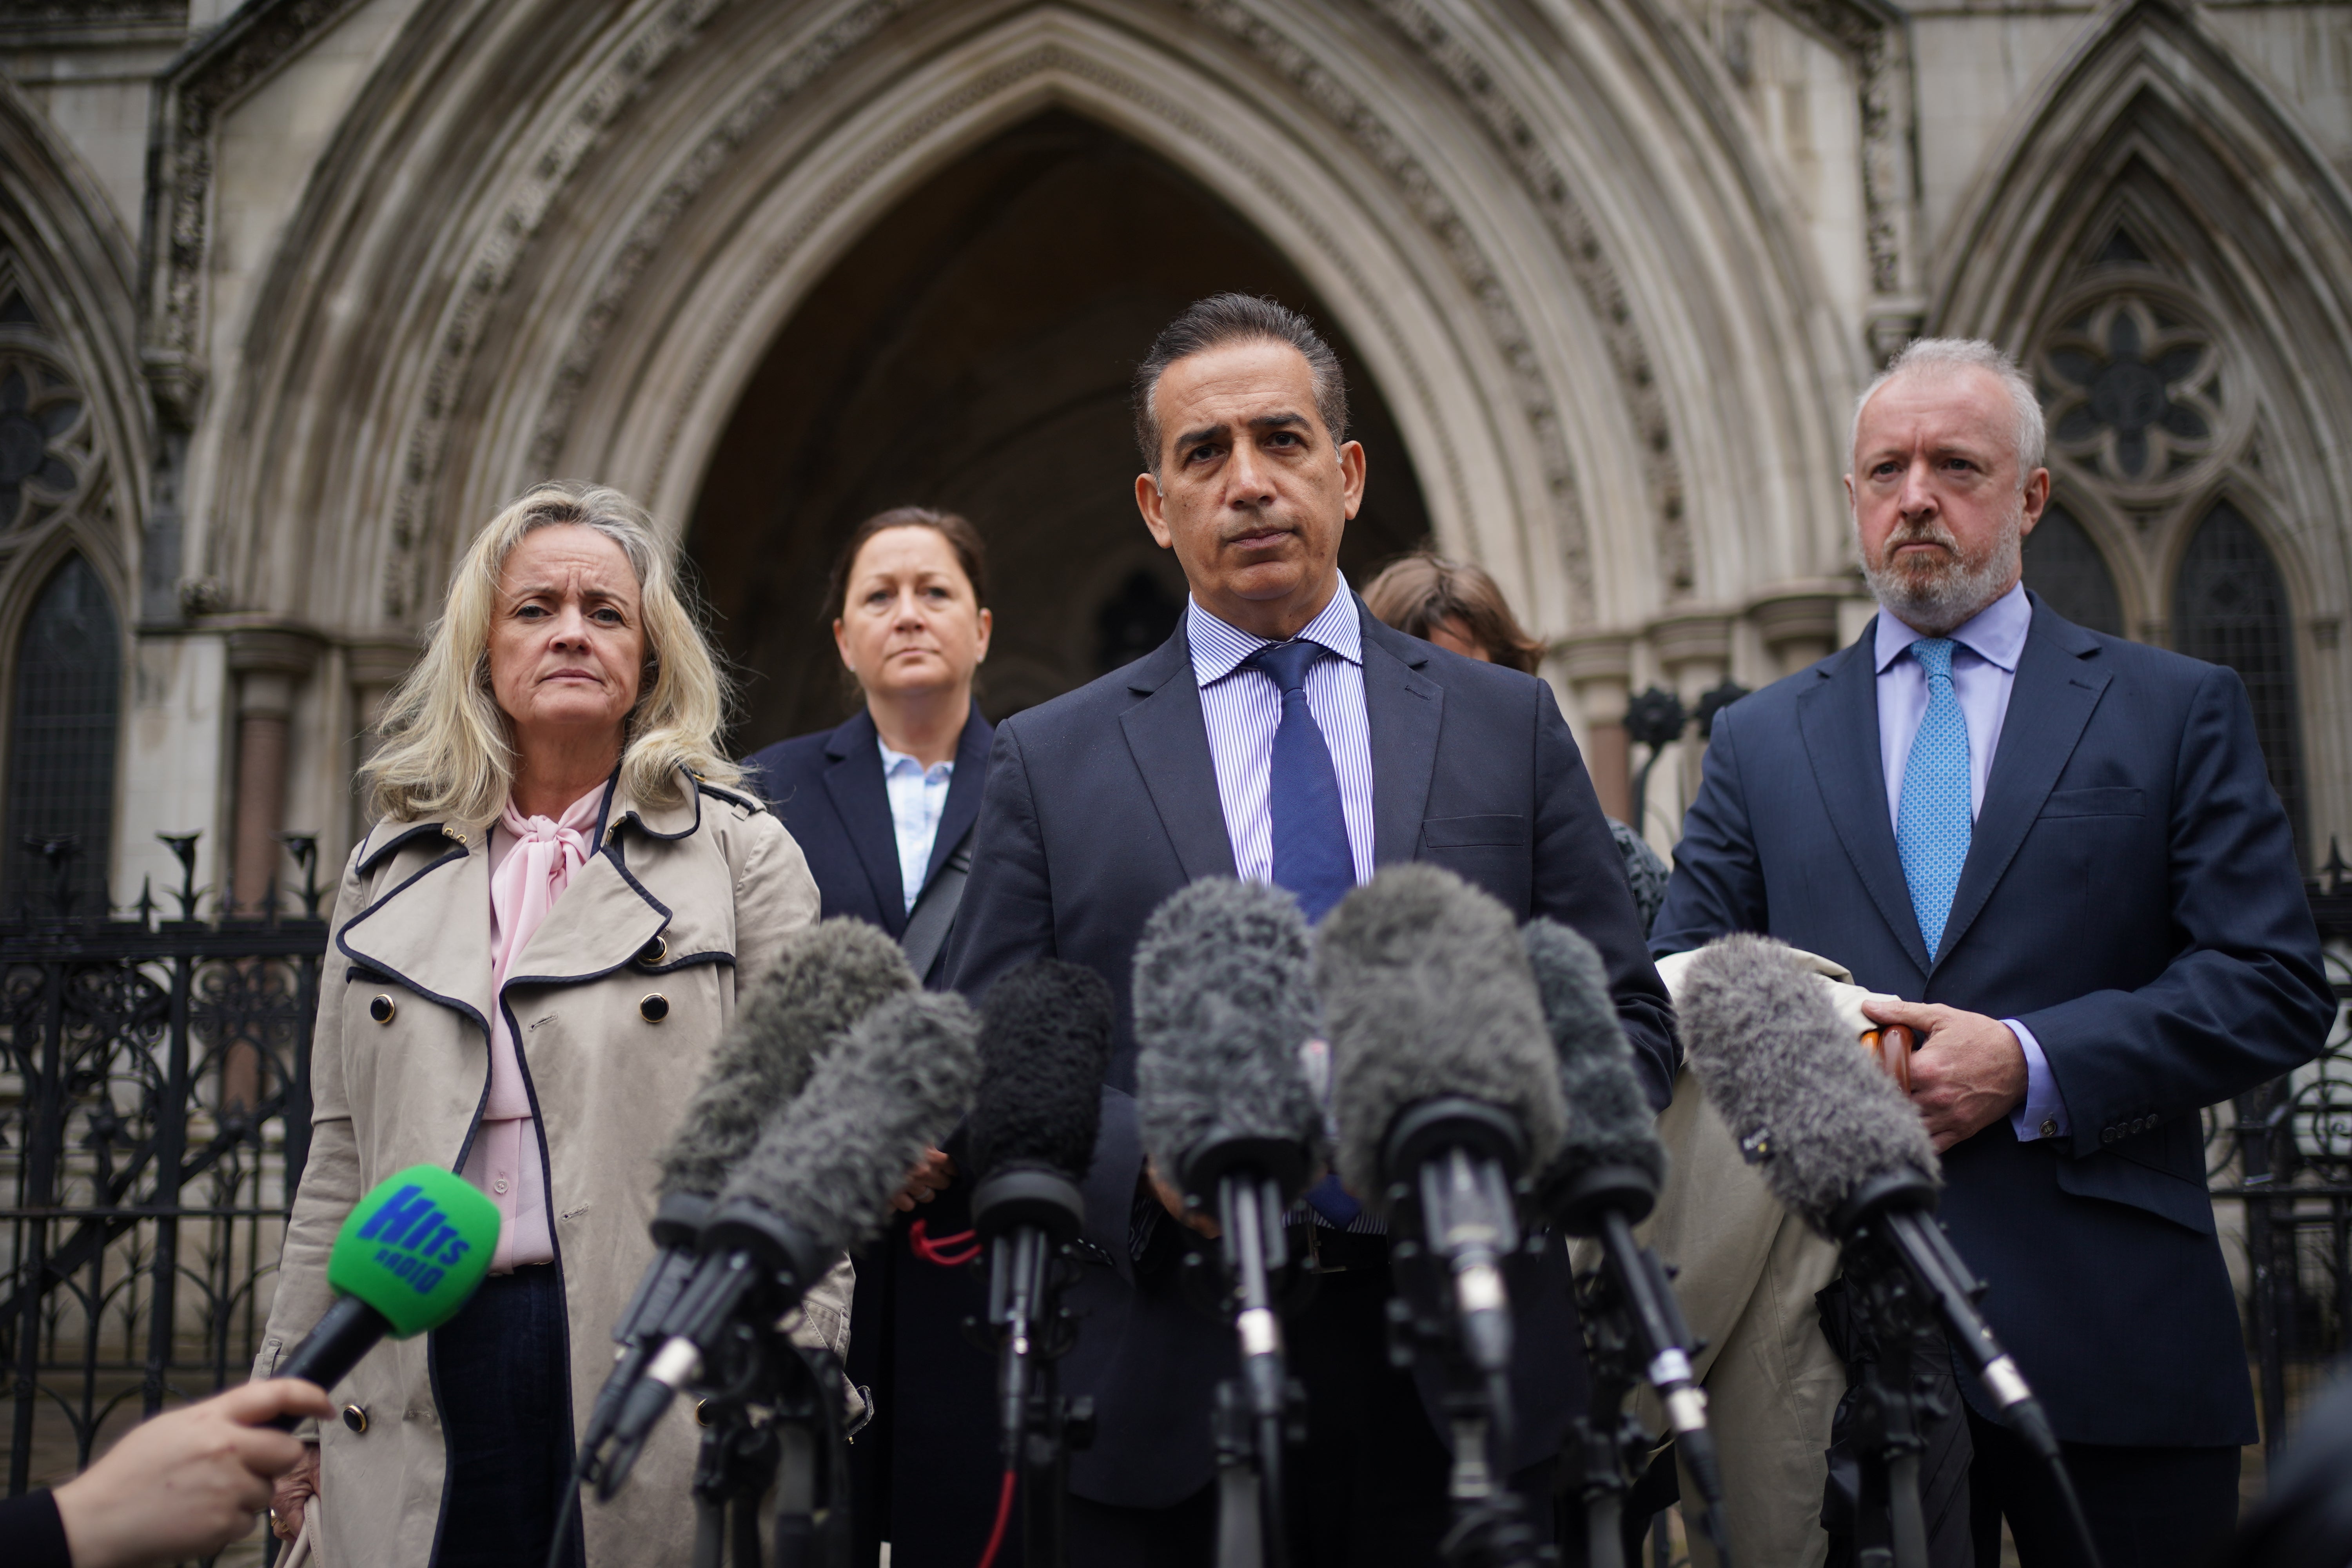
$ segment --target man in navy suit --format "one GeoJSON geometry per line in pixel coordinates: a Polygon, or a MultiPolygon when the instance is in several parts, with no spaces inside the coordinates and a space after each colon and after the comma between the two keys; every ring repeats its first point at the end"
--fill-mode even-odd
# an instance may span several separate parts
{"type": "MultiPolygon", "coordinates": [[[[1186,619],[1160,649],[1077,691],[1007,720],[996,731],[964,912],[950,947],[953,984],[975,994],[1016,964],[1047,953],[1097,969],[1118,999],[1113,1087],[1132,1088],[1131,960],[1141,926],[1164,899],[1198,878],[1241,875],[1290,888],[1312,917],[1382,865],[1421,858],[1457,871],[1525,918],[1548,914],[1580,930],[1598,946],[1654,1099],[1663,1105],[1675,1064],[1669,1002],[1647,956],[1617,850],[1551,691],[1531,676],[1454,655],[1387,628],[1366,612],[1337,570],[1339,541],[1364,496],[1365,454],[1346,437],[1345,392],[1338,359],[1305,319],[1270,301],[1227,294],[1197,303],[1163,331],[1137,374],[1138,505],[1157,543],[1174,552],[1192,589],[1186,619]]],[[[1131,1105],[1114,1093],[1088,1194],[1114,1234],[1064,1385],[1096,1396],[1099,1436],[1072,1468],[1074,1562],[1205,1562],[1214,1456],[1208,1425],[1213,1389],[1233,1364],[1232,1335],[1189,1312],[1166,1267],[1175,1228],[1140,1208],[1131,1105]]],[[[1444,1445],[1412,1381],[1384,1360],[1387,1246],[1335,1188],[1321,1201],[1315,1237],[1327,1268],[1316,1302],[1291,1329],[1292,1366],[1308,1385],[1308,1442],[1295,1468],[1295,1558],[1302,1564],[1428,1563],[1446,1522],[1444,1445]]],[[[1542,1515],[1560,1436],[1582,1396],[1582,1365],[1564,1258],[1557,1242],[1512,1282],[1522,1352],[1515,1374],[1519,1440],[1510,1464],[1542,1515]]]]}
{"type": "MultiPolygon", "coordinates": [[[[2041,410],[2031,384],[1991,344],[1923,339],[1902,353],[1859,405],[1847,485],[1865,574],[1883,609],[1857,643],[1719,714],[1651,945],[1662,956],[1733,931],[1762,931],[1848,966],[1860,984],[1901,999],[1866,1010],[1918,1032],[1912,1094],[1945,1161],[1944,1218],[1963,1257],[1990,1282],[1987,1316],[2050,1411],[2107,1568],[2202,1562],[2233,1523],[2241,1446],[2256,1437],[2241,1328],[2205,1184],[2200,1111],[2313,1058],[2334,1011],[2285,816],[2268,782],[2242,685],[2231,671],[2064,622],[2021,586],[2021,543],[2049,496],[2041,410]]],[[[2044,1479],[1964,1377],[1971,1407],[1971,1524],[1979,1563],[1997,1564],[2004,1516],[2028,1568],[2075,1560],[2064,1520],[2044,1479]]]]}

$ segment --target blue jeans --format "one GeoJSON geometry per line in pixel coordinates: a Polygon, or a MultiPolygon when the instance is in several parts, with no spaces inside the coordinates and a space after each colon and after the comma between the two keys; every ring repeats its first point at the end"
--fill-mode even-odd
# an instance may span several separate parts
{"type": "MultiPolygon", "coordinates": [[[[449,1464],[445,1512],[433,1568],[537,1568],[547,1561],[573,1458],[568,1374],[568,1334],[559,1270],[544,1264],[489,1278],[457,1317],[431,1335],[436,1395],[444,1422],[449,1464]]],[[[577,1517],[568,1531],[567,1562],[583,1563],[577,1517]]]]}

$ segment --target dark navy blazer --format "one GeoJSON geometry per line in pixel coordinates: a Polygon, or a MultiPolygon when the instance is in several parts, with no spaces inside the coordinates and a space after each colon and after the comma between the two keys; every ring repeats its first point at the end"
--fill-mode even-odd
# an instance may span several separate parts
{"type": "MultiPolygon", "coordinates": [[[[758,792],[799,843],[819,889],[824,917],[852,915],[879,926],[896,939],[903,934],[908,920],[898,851],[877,745],[877,731],[863,707],[837,728],[779,742],[748,758],[745,786],[758,792]]],[[[974,704],[959,742],[953,773],[924,880],[927,887],[979,815],[992,731],[974,704]]],[[[944,973],[944,952],[926,982],[936,984],[944,973]]]]}
{"type": "Polygon", "coordinates": [[[1651,946],[1660,956],[1737,930],[1763,932],[1844,964],[1869,989],[2024,1022],[2044,1048],[2070,1121],[2068,1137],[2020,1142],[2005,1117],[1946,1153],[1942,1214],[1962,1255],[1990,1281],[1987,1314],[2069,1441],[2128,1446],[2235,1446],[2256,1438],[2241,1328],[2207,1190],[2200,1111],[2313,1058],[2334,1011],[2285,816],[2268,782],[2243,687],[2232,670],[2082,629],[2038,600],[1940,953],[1926,953],[1896,849],[1880,757],[1873,626],[1850,647],[1720,713],[1651,946]]]}
{"type": "MultiPolygon", "coordinates": [[[[1119,1015],[1111,1084],[1132,1089],[1131,965],[1134,947],[1149,914],[1192,879],[1235,874],[1188,644],[1181,625],[1160,649],[1081,689],[1009,719],[996,731],[967,893],[950,951],[951,984],[975,997],[1005,970],[1042,954],[1086,963],[1111,984],[1119,1015]]],[[[1598,947],[1654,1104],[1664,1105],[1677,1060],[1669,1000],[1648,956],[1620,858],[1572,738],[1549,688],[1536,678],[1449,653],[1384,626],[1360,604],[1379,864],[1422,860],[1447,867],[1496,897],[1521,921],[1543,913],[1578,929],[1598,947]]],[[[1065,1388],[1096,1397],[1099,1435],[1072,1466],[1072,1489],[1098,1502],[1165,1507],[1207,1485],[1214,1466],[1209,1413],[1215,1383],[1234,1363],[1233,1333],[1192,1311],[1175,1292],[1117,1288],[1098,1264],[1075,1296],[1088,1316],[1065,1373],[1065,1388]]],[[[1582,1357],[1565,1258],[1558,1242],[1514,1276],[1516,1469],[1552,1454],[1585,1396],[1582,1357]]],[[[1104,1138],[1088,1184],[1089,1235],[1126,1274],[1126,1216],[1140,1160],[1129,1100],[1108,1098],[1104,1138]]]]}

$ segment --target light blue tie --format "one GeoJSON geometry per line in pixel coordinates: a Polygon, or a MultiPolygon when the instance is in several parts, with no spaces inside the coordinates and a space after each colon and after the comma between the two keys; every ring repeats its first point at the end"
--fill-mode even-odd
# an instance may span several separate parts
{"type": "Polygon", "coordinates": [[[1906,764],[1897,817],[1897,848],[1930,963],[1937,957],[1972,837],[1969,737],[1950,673],[1955,644],[1950,638],[1922,638],[1910,645],[1909,652],[1926,671],[1928,700],[1906,764]]]}

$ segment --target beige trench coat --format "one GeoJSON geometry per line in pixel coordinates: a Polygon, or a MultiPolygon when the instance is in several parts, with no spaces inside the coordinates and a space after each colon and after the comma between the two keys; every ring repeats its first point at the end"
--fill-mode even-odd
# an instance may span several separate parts
{"type": "MultiPolygon", "coordinates": [[[[549,1214],[567,1307],[575,1436],[613,1361],[610,1331],[650,1258],[656,1163],[744,988],[776,961],[785,937],[816,919],[820,899],[799,847],[778,821],[750,797],[702,784],[678,805],[654,808],[615,799],[602,839],[513,965],[504,992],[545,1142],[549,1214]],[[649,1022],[641,1005],[653,993],[667,999],[667,1016],[649,1022]]],[[[380,823],[354,852],[339,890],[312,1052],[313,1140],[286,1236],[274,1307],[254,1372],[266,1376],[331,1304],[324,1267],[337,1229],[354,1203],[385,1175],[417,1163],[458,1167],[488,1088],[487,1018],[493,1005],[487,823],[380,823]],[[370,1014],[379,995],[394,1005],[386,1023],[370,1014]]],[[[428,1336],[379,1345],[331,1394],[366,1412],[365,1432],[321,1423],[321,1562],[329,1568],[425,1568],[432,1556],[445,1489],[445,1444],[429,1379],[428,1336]]],[[[651,1568],[690,1562],[695,1429],[688,1402],[680,1401],[656,1433],[625,1491],[609,1505],[582,1504],[591,1568],[651,1568]]],[[[809,1296],[800,1334],[845,1352],[851,1284],[845,1258],[809,1296]]]]}

